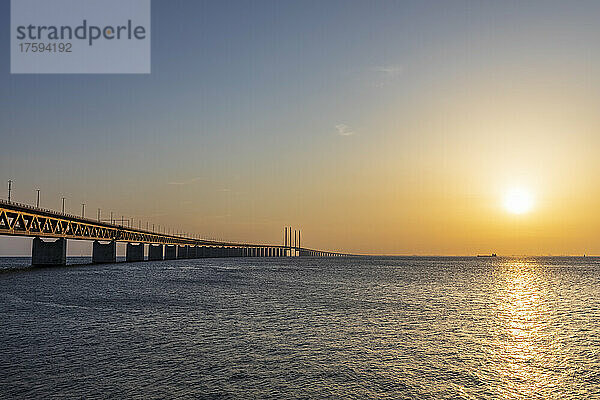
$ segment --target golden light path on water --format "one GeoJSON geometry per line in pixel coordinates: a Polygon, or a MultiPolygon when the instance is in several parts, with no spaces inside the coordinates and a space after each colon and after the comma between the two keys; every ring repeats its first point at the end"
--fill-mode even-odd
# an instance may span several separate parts
{"type": "MultiPolygon", "coordinates": [[[[546,268],[531,258],[521,260],[508,260],[497,269],[495,298],[498,325],[492,335],[495,339],[490,349],[497,365],[498,382],[497,391],[504,399],[538,399],[554,398],[565,389],[576,387],[571,385],[573,378],[572,374],[573,368],[561,345],[561,334],[556,313],[550,302],[552,286],[546,268]]],[[[572,393],[563,393],[567,396],[577,395],[572,393]]]]}

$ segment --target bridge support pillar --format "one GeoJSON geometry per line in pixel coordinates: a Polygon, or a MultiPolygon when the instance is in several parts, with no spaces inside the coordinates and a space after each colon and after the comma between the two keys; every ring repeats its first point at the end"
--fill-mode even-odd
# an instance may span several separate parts
{"type": "Polygon", "coordinates": [[[102,243],[99,241],[93,241],[92,258],[92,263],[116,263],[116,241],[111,241],[108,243],[102,243]]]}
{"type": "Polygon", "coordinates": [[[167,245],[165,246],[165,250],[164,259],[167,260],[172,260],[177,258],[177,249],[175,245],[167,245]]]}
{"type": "Polygon", "coordinates": [[[163,260],[163,252],[164,252],[162,244],[156,245],[149,244],[148,256],[148,260],[151,261],[158,261],[163,260]]]}
{"type": "Polygon", "coordinates": [[[206,256],[206,247],[204,246],[199,246],[197,249],[197,258],[205,258],[206,256]]]}
{"type": "Polygon", "coordinates": [[[209,257],[214,258],[220,257],[220,252],[219,254],[220,248],[218,247],[209,247],[209,257]]]}
{"type": "Polygon", "coordinates": [[[131,243],[127,243],[126,248],[126,260],[127,262],[131,262],[144,261],[144,244],[140,243],[136,245],[131,243]]]}
{"type": "Polygon", "coordinates": [[[52,242],[45,242],[38,237],[33,238],[32,251],[32,265],[37,266],[57,266],[66,265],[66,248],[67,246],[66,239],[62,238],[56,240],[52,242]]]}
{"type": "Polygon", "coordinates": [[[188,258],[188,247],[186,246],[177,246],[177,259],[183,259],[188,258]]]}
{"type": "Polygon", "coordinates": [[[197,255],[197,251],[198,247],[194,246],[188,246],[188,253],[187,258],[194,259],[198,257],[197,255]]]}

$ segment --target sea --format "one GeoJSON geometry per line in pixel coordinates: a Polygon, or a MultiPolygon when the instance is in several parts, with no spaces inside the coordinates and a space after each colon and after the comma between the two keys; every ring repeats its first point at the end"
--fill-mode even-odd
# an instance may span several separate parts
{"type": "Polygon", "coordinates": [[[507,258],[404,257],[300,258],[222,258],[90,265],[87,258],[72,258],[65,268],[30,268],[30,258],[0,258],[0,398],[5,399],[536,399],[600,399],[600,258],[580,257],[507,258]]]}

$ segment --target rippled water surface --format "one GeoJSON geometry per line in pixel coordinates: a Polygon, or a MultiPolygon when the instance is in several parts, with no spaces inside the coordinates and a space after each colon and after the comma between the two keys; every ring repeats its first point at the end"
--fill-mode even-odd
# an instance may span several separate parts
{"type": "Polygon", "coordinates": [[[71,398],[267,398],[512,399],[575,399],[600,398],[600,259],[590,258],[362,258],[340,259],[237,259],[233,258],[76,266],[48,269],[14,269],[28,264],[28,259],[0,259],[0,398],[38,398],[56,396],[71,398]]]}

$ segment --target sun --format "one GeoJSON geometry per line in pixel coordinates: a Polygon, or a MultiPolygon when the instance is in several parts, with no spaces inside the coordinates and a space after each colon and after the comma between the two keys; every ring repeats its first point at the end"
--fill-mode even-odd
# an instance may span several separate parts
{"type": "Polygon", "coordinates": [[[531,192],[523,188],[515,188],[508,190],[504,197],[504,206],[507,211],[514,214],[523,214],[528,212],[532,209],[534,201],[531,192]]]}

